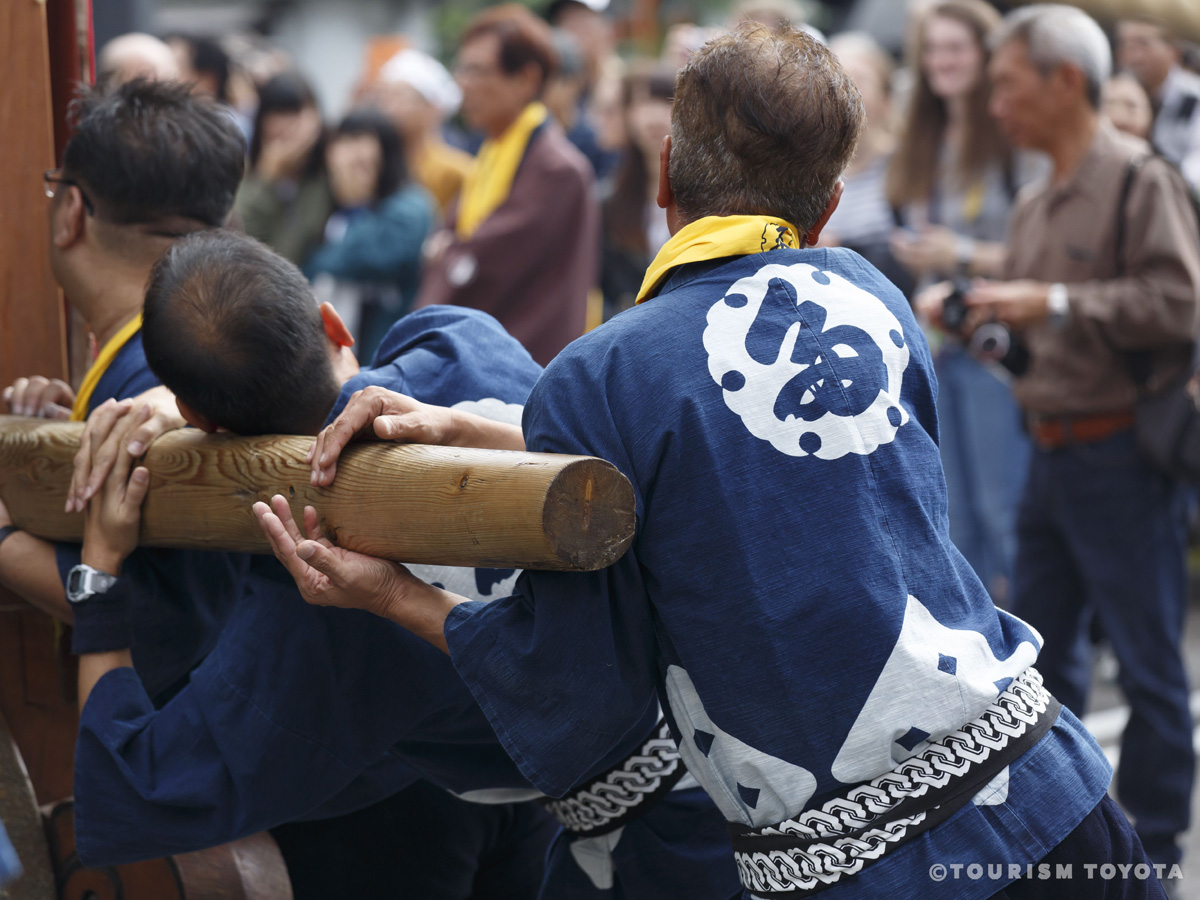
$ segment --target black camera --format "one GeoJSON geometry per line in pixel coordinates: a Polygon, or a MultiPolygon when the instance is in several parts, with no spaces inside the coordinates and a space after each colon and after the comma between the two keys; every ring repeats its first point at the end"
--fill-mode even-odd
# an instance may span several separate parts
{"type": "Polygon", "coordinates": [[[943,302],[942,323],[945,330],[963,340],[967,345],[970,353],[979,361],[997,363],[1019,378],[1027,372],[1031,361],[1028,349],[1024,342],[1004,324],[995,321],[982,324],[968,339],[964,332],[969,309],[965,299],[971,288],[970,282],[965,277],[954,280],[953,292],[943,302]]]}

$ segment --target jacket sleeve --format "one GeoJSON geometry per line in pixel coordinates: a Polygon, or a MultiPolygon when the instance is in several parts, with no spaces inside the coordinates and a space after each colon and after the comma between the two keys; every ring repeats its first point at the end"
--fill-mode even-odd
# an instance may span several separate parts
{"type": "Polygon", "coordinates": [[[1068,285],[1071,312],[1097,324],[1113,346],[1130,351],[1149,350],[1192,341],[1195,334],[1197,308],[1200,297],[1200,238],[1194,209],[1183,179],[1164,162],[1153,158],[1145,162],[1132,187],[1125,209],[1124,276],[1068,285]]]}
{"type": "MultiPolygon", "coordinates": [[[[620,761],[655,707],[657,675],[653,616],[635,545],[608,569],[587,573],[524,572],[513,597],[488,603],[468,603],[456,607],[444,628],[453,663],[491,723],[504,748],[533,785],[550,796],[561,796],[588,775],[620,761]]],[[[613,462],[634,484],[632,465],[608,413],[608,400],[576,360],[559,356],[536,387],[526,407],[525,434],[530,451],[595,455],[613,462]]]]}
{"type": "Polygon", "coordinates": [[[108,673],[98,682],[82,712],[75,761],[75,820],[77,848],[81,861],[90,866],[113,865],[199,849],[227,842],[302,816],[311,806],[314,795],[334,796],[359,774],[303,738],[280,728],[228,685],[222,686],[226,696],[221,704],[204,703],[194,680],[160,710],[155,710],[133,669],[121,668],[108,673]],[[306,789],[299,792],[291,782],[300,769],[305,773],[306,789]],[[236,728],[221,728],[221,724],[235,720],[236,728]]]}
{"type": "Polygon", "coordinates": [[[433,202],[422,189],[410,188],[390,197],[377,210],[364,210],[351,221],[341,242],[323,244],[312,255],[304,267],[309,277],[326,272],[338,278],[359,281],[391,281],[401,277],[415,277],[420,264],[422,245],[433,224],[433,202]]]}

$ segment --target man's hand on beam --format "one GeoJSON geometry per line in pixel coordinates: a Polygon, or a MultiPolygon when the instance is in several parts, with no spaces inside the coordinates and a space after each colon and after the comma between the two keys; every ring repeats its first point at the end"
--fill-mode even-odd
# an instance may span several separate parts
{"type": "Polygon", "coordinates": [[[315,509],[309,506],[304,509],[305,534],[301,534],[285,498],[275,494],[270,504],[254,503],[253,510],[277,557],[293,577],[304,600],[312,605],[362,609],[397,623],[447,653],[443,631],[445,620],[451,609],[467,599],[434,587],[418,579],[405,567],[399,564],[336,547],[323,536],[315,509]]]}
{"type": "Polygon", "coordinates": [[[52,379],[36,376],[17,378],[12,385],[3,390],[3,400],[13,414],[39,417],[60,420],[66,420],[70,418],[75,395],[70,385],[59,379],[52,379]]]}
{"type": "Polygon", "coordinates": [[[306,458],[313,468],[311,483],[318,486],[331,485],[335,477],[338,457],[352,440],[373,438],[403,443],[524,451],[525,445],[520,428],[448,408],[422,403],[410,397],[378,387],[370,387],[354,394],[337,419],[319,433],[306,458]]]}
{"type": "Polygon", "coordinates": [[[132,457],[141,456],[153,441],[168,431],[184,427],[185,422],[178,410],[174,395],[164,387],[156,387],[134,398],[118,402],[110,399],[94,410],[87,420],[76,457],[65,509],[69,512],[83,510],[86,503],[101,487],[116,461],[119,449],[125,447],[132,457]]]}

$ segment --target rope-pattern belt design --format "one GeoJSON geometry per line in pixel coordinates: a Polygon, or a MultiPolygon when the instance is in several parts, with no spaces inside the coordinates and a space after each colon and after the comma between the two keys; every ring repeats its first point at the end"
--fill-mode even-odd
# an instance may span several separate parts
{"type": "Polygon", "coordinates": [[[643,815],[677,784],[687,771],[665,720],[660,718],[653,731],[638,751],[604,774],[577,788],[561,799],[546,799],[542,803],[570,834],[580,836],[598,836],[612,831],[643,815]]]}
{"type": "Polygon", "coordinates": [[[997,775],[1045,735],[1058,717],[1060,705],[1043,687],[1041,675],[1029,667],[980,716],[879,777],[788,821],[755,829],[737,824],[730,824],[736,861],[743,886],[757,897],[776,898],[811,894],[861,871],[863,867],[951,816],[997,775]]]}

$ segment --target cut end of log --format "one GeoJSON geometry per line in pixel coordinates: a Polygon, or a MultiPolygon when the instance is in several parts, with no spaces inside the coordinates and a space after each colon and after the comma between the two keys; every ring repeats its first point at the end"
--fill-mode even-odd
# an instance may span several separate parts
{"type": "Polygon", "coordinates": [[[543,527],[551,551],[560,562],[564,571],[592,571],[604,568],[620,559],[632,542],[636,526],[635,503],[632,484],[613,464],[598,459],[585,458],[574,462],[558,473],[549,487],[544,508],[543,527]]]}

